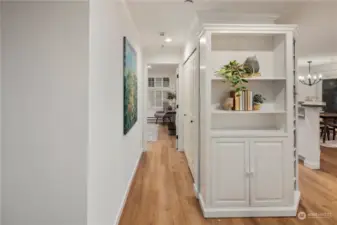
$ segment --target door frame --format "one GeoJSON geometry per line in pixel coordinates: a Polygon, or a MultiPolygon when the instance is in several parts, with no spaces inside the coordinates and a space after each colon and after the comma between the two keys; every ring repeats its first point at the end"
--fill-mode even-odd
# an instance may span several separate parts
{"type": "MultiPolygon", "coordinates": [[[[196,172],[195,170],[196,175],[194,179],[194,189],[198,199],[198,195],[200,188],[200,69],[198,65],[200,65],[200,49],[198,44],[191,52],[184,62],[183,61],[182,66],[180,70],[183,73],[179,73],[183,76],[184,76],[183,72],[185,71],[184,67],[191,57],[195,54],[197,68],[193,68],[196,69],[196,74],[195,72],[197,83],[197,87],[193,87],[197,90],[198,95],[197,98],[197,105],[198,103],[197,109],[198,109],[195,115],[195,122],[197,122],[197,130],[198,128],[197,137],[198,135],[197,140],[198,140],[197,145],[197,152],[195,155],[194,163],[196,166],[196,172]]],[[[184,131],[184,118],[183,120],[178,123],[182,123],[182,128],[179,133],[179,139],[181,144],[181,148],[185,147],[184,146],[184,135],[183,137],[184,131]]],[[[179,106],[179,109],[182,116],[184,113],[184,108],[180,106],[184,105],[183,100],[185,98],[180,98],[179,106]]],[[[180,87],[179,87],[182,91],[184,87],[184,83],[185,79],[181,79],[179,83],[180,87]]]]}
{"type": "MultiPolygon", "coordinates": [[[[182,64],[180,63],[172,62],[164,63],[166,62],[160,63],[157,62],[153,63],[146,61],[145,60],[142,66],[143,72],[143,77],[141,82],[138,84],[142,86],[141,96],[138,97],[141,98],[143,102],[139,103],[142,105],[142,114],[140,119],[142,124],[141,131],[142,129],[142,141],[141,145],[143,152],[144,152],[148,151],[147,146],[148,141],[147,138],[147,132],[148,116],[147,118],[148,112],[148,77],[149,79],[148,73],[148,69],[149,71],[148,65],[159,64],[173,64],[177,66],[177,69],[176,74],[182,74],[182,64]]],[[[181,112],[181,102],[179,102],[180,97],[178,95],[176,99],[176,104],[179,104],[179,109],[177,109],[177,114],[181,112]]],[[[176,129],[177,134],[176,137],[180,136],[179,130],[183,130],[184,129],[180,127],[176,129]]],[[[181,87],[179,83],[179,87],[175,86],[177,92],[178,89],[178,94],[181,87]]],[[[177,141],[177,146],[181,146],[183,145],[179,142],[178,144],[179,138],[177,141]]],[[[182,149],[178,149],[176,150],[182,151],[182,149]]],[[[171,79],[170,82],[172,82],[171,79]]],[[[176,124],[177,126],[177,121],[176,124]]]]}

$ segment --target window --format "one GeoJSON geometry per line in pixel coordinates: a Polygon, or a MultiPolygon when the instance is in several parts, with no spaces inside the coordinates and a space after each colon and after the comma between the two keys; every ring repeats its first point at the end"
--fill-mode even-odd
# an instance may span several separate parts
{"type": "Polygon", "coordinates": [[[337,112],[337,79],[325,79],[327,80],[323,80],[323,84],[322,87],[323,91],[322,96],[324,102],[326,102],[325,112],[337,112]]]}
{"type": "Polygon", "coordinates": [[[148,78],[148,87],[154,87],[154,78],[148,78]]]}
{"type": "Polygon", "coordinates": [[[153,106],[158,108],[163,106],[163,92],[161,91],[155,91],[155,105],[153,106]]]}
{"type": "Polygon", "coordinates": [[[148,87],[159,88],[163,88],[161,87],[168,88],[170,87],[170,78],[168,77],[157,77],[155,78],[151,77],[149,78],[148,79],[148,87]]]}
{"type": "Polygon", "coordinates": [[[149,103],[148,107],[151,108],[158,108],[162,109],[164,104],[164,101],[166,101],[168,96],[169,91],[163,90],[149,90],[148,99],[149,97],[149,103]]]}
{"type": "Polygon", "coordinates": [[[162,78],[155,78],[155,87],[162,87],[162,78]]]}
{"type": "Polygon", "coordinates": [[[164,104],[164,101],[166,101],[168,94],[171,90],[170,89],[170,78],[168,77],[149,77],[148,80],[148,88],[149,86],[148,99],[149,104],[148,106],[149,108],[153,108],[162,109],[164,104]]]}
{"type": "Polygon", "coordinates": [[[166,77],[164,78],[163,79],[163,87],[169,87],[170,84],[169,79],[170,78],[166,77]]]}

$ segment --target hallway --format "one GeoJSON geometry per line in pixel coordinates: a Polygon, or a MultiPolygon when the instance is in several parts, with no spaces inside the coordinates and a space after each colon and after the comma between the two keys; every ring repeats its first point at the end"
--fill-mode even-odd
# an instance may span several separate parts
{"type": "Polygon", "coordinates": [[[333,213],[337,211],[337,173],[336,169],[337,153],[336,149],[323,149],[322,158],[322,171],[313,171],[300,165],[300,182],[301,200],[299,211],[303,211],[307,213],[327,213],[329,218],[313,218],[315,214],[308,214],[308,217],[302,221],[296,218],[264,218],[232,219],[204,219],[201,213],[198,201],[194,196],[191,177],[184,154],[175,150],[175,138],[168,136],[166,127],[160,127],[158,141],[149,144],[149,151],[143,154],[132,186],[126,204],[122,217],[120,221],[120,225],[215,225],[252,225],[263,224],[268,225],[272,224],[293,225],[297,224],[320,225],[333,225],[337,224],[337,215],[333,213]]]}

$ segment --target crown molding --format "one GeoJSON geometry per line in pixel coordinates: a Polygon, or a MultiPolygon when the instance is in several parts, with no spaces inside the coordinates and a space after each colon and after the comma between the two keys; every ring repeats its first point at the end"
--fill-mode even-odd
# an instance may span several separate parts
{"type": "Polygon", "coordinates": [[[239,13],[229,13],[225,11],[221,10],[218,10],[214,11],[210,10],[208,11],[198,11],[197,14],[198,18],[201,23],[217,23],[238,24],[275,24],[275,22],[279,17],[279,15],[273,14],[261,14],[239,13]]]}

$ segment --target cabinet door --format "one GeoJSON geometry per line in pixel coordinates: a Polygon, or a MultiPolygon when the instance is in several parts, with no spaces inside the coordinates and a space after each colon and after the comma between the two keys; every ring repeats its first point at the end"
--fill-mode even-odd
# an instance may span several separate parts
{"type": "Polygon", "coordinates": [[[213,160],[212,169],[212,206],[217,207],[230,207],[249,206],[249,142],[244,139],[238,138],[216,138],[212,140],[212,156],[213,160]]]}
{"type": "Polygon", "coordinates": [[[287,145],[287,139],[277,138],[268,138],[264,139],[255,139],[250,141],[250,196],[251,206],[277,206],[286,205],[289,200],[289,196],[291,195],[292,188],[291,183],[292,179],[291,174],[291,166],[288,167],[289,162],[291,162],[291,158],[289,156],[287,145]]]}

